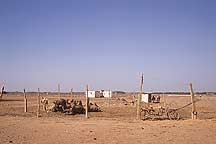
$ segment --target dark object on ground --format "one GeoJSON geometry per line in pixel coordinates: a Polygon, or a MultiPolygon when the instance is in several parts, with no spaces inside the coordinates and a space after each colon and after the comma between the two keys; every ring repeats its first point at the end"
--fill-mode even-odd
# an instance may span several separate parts
{"type": "Polygon", "coordinates": [[[168,118],[170,120],[179,120],[180,118],[180,114],[176,111],[178,110],[172,109],[171,109],[168,107],[164,107],[160,106],[154,107],[150,106],[150,107],[141,108],[141,112],[143,116],[143,120],[149,119],[153,120],[158,119],[166,119],[168,118]]]}
{"type": "MultiPolygon", "coordinates": [[[[52,112],[62,112],[68,115],[83,114],[85,114],[85,109],[83,103],[82,105],[82,101],[71,100],[71,101],[63,99],[58,99],[60,100],[56,100],[52,103],[54,103],[54,105],[52,109],[51,108],[52,112]]],[[[97,104],[95,102],[94,104],[90,103],[89,106],[89,112],[101,112],[101,110],[97,104]]]]}
{"type": "Polygon", "coordinates": [[[95,103],[94,104],[90,103],[89,106],[89,112],[102,112],[98,105],[95,103]]]}
{"type": "Polygon", "coordinates": [[[63,112],[66,114],[71,115],[80,114],[84,114],[85,113],[85,109],[84,106],[83,106],[81,101],[76,101],[72,100],[72,102],[71,100],[69,104],[69,102],[67,103],[68,105],[67,109],[63,112]]]}
{"type": "Polygon", "coordinates": [[[56,100],[53,102],[55,106],[52,108],[52,112],[62,112],[67,108],[66,104],[66,100],[62,99],[58,99],[60,100],[56,100]]]}

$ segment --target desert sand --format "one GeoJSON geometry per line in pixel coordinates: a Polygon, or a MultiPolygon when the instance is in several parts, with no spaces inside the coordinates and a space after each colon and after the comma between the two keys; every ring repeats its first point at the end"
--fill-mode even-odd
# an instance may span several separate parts
{"type": "MultiPolygon", "coordinates": [[[[183,109],[179,110],[181,116],[181,120],[170,120],[166,119],[160,120],[136,120],[136,105],[132,105],[131,103],[126,104],[122,101],[122,97],[130,103],[132,100],[132,96],[128,94],[124,95],[118,95],[110,99],[110,103],[107,98],[94,98],[90,99],[90,102],[96,102],[104,112],[91,112],[88,119],[86,119],[84,114],[76,115],[66,115],[62,113],[44,112],[41,107],[40,117],[36,118],[37,102],[37,94],[27,94],[28,102],[28,113],[23,113],[23,95],[19,93],[11,94],[4,94],[2,102],[0,100],[0,143],[4,144],[9,143],[35,144],[52,143],[56,144],[63,143],[61,144],[72,143],[96,143],[100,144],[107,143],[112,144],[122,143],[120,144],[141,143],[145,143],[149,144],[160,143],[201,144],[203,143],[216,144],[216,96],[200,95],[196,95],[196,99],[200,100],[196,105],[198,113],[198,120],[190,120],[191,105],[183,109]]],[[[190,96],[166,96],[166,105],[173,108],[178,108],[190,103],[190,96]]],[[[46,96],[51,104],[53,100],[58,99],[58,95],[48,95],[44,94],[41,96],[46,96]]],[[[86,97],[77,95],[73,98],[84,101],[86,97]]],[[[62,98],[69,99],[71,95],[67,94],[62,94],[62,98]]]]}

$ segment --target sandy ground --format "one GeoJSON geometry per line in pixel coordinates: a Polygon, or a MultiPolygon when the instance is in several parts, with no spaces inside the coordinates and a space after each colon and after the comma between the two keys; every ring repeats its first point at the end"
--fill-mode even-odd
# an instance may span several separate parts
{"type": "MultiPolygon", "coordinates": [[[[126,106],[123,101],[113,97],[110,102],[106,99],[91,99],[90,102],[96,102],[100,105],[103,112],[97,113],[90,113],[90,119],[85,119],[84,115],[65,115],[61,113],[47,113],[43,111],[41,113],[41,117],[36,118],[36,94],[27,95],[28,99],[28,113],[23,113],[23,99],[22,95],[4,95],[3,99],[0,103],[0,143],[4,144],[7,143],[55,143],[96,143],[100,144],[105,143],[151,143],[180,143],[182,144],[195,143],[199,144],[206,143],[216,144],[216,96],[196,96],[200,101],[196,103],[199,120],[190,120],[190,114],[191,106],[187,107],[179,111],[181,115],[181,120],[177,121],[163,120],[159,120],[153,121],[149,120],[145,121],[139,121],[135,120],[136,114],[136,106],[129,103],[126,106]]],[[[178,108],[190,102],[190,97],[166,97],[166,104],[173,108],[178,108]]],[[[121,96],[129,102],[132,100],[132,97],[128,96],[121,96]]],[[[50,101],[57,99],[57,96],[53,96],[49,95],[48,97],[50,101]]],[[[74,98],[84,100],[84,97],[77,96],[74,98]]],[[[70,98],[67,95],[63,97],[70,98]]]]}

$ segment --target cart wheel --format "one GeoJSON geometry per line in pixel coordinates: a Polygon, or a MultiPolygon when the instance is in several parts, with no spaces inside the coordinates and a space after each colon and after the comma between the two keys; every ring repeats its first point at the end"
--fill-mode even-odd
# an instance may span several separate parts
{"type": "Polygon", "coordinates": [[[169,112],[168,110],[167,117],[171,120],[179,120],[180,119],[180,115],[177,111],[176,113],[176,110],[170,110],[169,112]]]}

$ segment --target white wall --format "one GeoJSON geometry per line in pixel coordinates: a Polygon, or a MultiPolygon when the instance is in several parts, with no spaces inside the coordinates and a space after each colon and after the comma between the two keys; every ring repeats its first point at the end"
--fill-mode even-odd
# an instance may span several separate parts
{"type": "Polygon", "coordinates": [[[147,102],[148,104],[149,100],[149,94],[142,94],[141,101],[143,102],[147,102]]]}
{"type": "Polygon", "coordinates": [[[91,98],[95,98],[95,91],[88,91],[88,97],[91,98]]]}
{"type": "Polygon", "coordinates": [[[110,97],[111,99],[112,95],[112,91],[103,91],[103,96],[109,98],[110,97]]]}
{"type": "MultiPolygon", "coordinates": [[[[97,94],[98,97],[100,94],[100,92],[98,91],[88,91],[88,97],[91,98],[95,98],[97,94]]],[[[103,96],[109,98],[110,97],[111,99],[112,95],[112,91],[103,91],[103,96]]]]}

